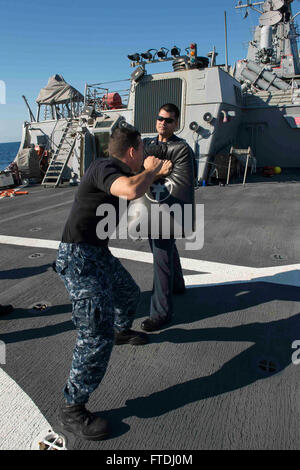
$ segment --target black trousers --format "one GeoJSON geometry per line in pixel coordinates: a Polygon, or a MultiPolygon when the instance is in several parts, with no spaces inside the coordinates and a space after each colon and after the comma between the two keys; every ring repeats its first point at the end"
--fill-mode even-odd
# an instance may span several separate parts
{"type": "Polygon", "coordinates": [[[171,318],[173,313],[173,301],[172,299],[173,289],[180,289],[184,287],[184,282],[180,260],[176,245],[176,240],[149,239],[150,248],[153,254],[154,274],[153,288],[152,293],[150,311],[150,318],[171,318]]]}

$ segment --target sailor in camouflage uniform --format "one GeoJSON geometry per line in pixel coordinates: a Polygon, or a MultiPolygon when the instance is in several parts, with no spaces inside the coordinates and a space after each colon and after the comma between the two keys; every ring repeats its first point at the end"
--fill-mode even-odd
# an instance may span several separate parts
{"type": "MultiPolygon", "coordinates": [[[[118,259],[114,258],[107,247],[96,247],[86,244],[75,244],[61,243],[57,260],[56,267],[69,293],[73,307],[72,318],[78,333],[69,380],[64,392],[66,400],[70,403],[86,403],[90,395],[99,384],[105,372],[114,341],[114,335],[113,324],[118,332],[126,331],[130,329],[139,300],[140,290],[130,275],[124,268],[118,259]]],[[[121,344],[127,342],[134,344],[145,344],[147,338],[140,333],[135,335],[131,331],[130,338],[116,334],[116,343],[121,344]]]]}
{"type": "Polygon", "coordinates": [[[108,237],[100,237],[96,232],[97,224],[101,218],[95,215],[100,204],[109,204],[116,211],[118,220],[119,197],[131,200],[143,196],[155,179],[169,173],[171,164],[150,156],[144,162],[145,171],[140,172],[143,161],[143,145],[139,131],[129,126],[115,129],[110,139],[109,150],[111,157],[107,159],[98,159],[92,163],[82,179],[64,230],[56,261],[55,268],[63,281],[68,292],[72,303],[72,319],[78,333],[69,377],[64,390],[65,403],[60,407],[60,421],[64,428],[85,439],[98,440],[106,438],[109,434],[108,423],[102,417],[93,415],[85,407],[91,393],[97,388],[105,373],[112,349],[113,344],[124,344],[141,345],[149,342],[146,333],[132,331],[131,327],[139,300],[140,291],[133,279],[117,258],[112,255],[108,247],[108,237]]]}

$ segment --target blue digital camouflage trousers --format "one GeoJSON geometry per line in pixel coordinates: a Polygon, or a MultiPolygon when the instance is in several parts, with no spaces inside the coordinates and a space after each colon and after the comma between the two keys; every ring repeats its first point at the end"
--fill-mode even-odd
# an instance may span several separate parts
{"type": "Polygon", "coordinates": [[[78,244],[60,243],[56,264],[56,270],[63,281],[72,301],[72,319],[78,333],[69,377],[64,390],[65,399],[70,404],[86,403],[91,393],[97,388],[105,373],[114,342],[114,328],[121,332],[131,327],[139,300],[140,290],[131,276],[122,265],[118,259],[113,256],[107,247],[97,247],[83,243],[78,244]]]}

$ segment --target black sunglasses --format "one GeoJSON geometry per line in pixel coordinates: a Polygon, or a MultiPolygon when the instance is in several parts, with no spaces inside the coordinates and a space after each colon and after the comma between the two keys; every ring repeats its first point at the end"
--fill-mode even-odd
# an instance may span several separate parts
{"type": "Polygon", "coordinates": [[[159,115],[157,118],[157,120],[161,122],[164,121],[168,124],[170,124],[174,122],[176,120],[172,118],[166,118],[162,116],[159,115]]]}

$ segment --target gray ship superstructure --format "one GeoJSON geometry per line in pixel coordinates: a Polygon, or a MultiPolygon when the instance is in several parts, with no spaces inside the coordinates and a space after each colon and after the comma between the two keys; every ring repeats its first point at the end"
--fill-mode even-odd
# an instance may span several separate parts
{"type": "Polygon", "coordinates": [[[123,120],[137,127],[145,138],[155,136],[155,120],[159,107],[166,102],[174,102],[181,110],[180,125],[176,134],[187,141],[194,151],[197,164],[196,180],[200,183],[208,178],[214,168],[214,158],[219,154],[229,154],[231,148],[246,149],[250,147],[259,168],[268,165],[287,167],[299,167],[300,141],[300,67],[297,43],[298,34],[291,8],[292,0],[267,0],[263,2],[252,2],[248,0],[244,6],[240,0],[236,8],[254,9],[260,13],[259,24],[250,43],[247,59],[239,60],[234,69],[227,65],[216,65],[216,48],[204,57],[198,56],[196,43],[191,43],[186,49],[187,54],[181,55],[179,48],[175,46],[169,51],[165,48],[149,50],[143,53],[135,53],[128,56],[134,69],[130,79],[108,83],[86,84],[84,96],[68,85],[61,76],[53,76],[39,95],[37,117],[30,111],[30,121],[24,124],[23,135],[20,152],[28,152],[30,147],[36,147],[41,156],[46,152],[48,169],[44,168],[42,183],[46,186],[58,186],[63,179],[80,179],[92,160],[107,155],[108,138],[113,128],[123,120]],[[154,74],[147,74],[147,65],[172,60],[173,71],[154,74]]]}
{"type": "Polygon", "coordinates": [[[237,62],[235,76],[242,84],[243,96],[243,106],[242,121],[237,138],[238,144],[243,147],[250,145],[257,159],[259,166],[268,165],[279,165],[283,167],[299,167],[300,123],[300,66],[297,39],[299,35],[295,19],[298,14],[293,16],[291,5],[293,0],[268,0],[264,2],[248,3],[248,5],[238,5],[238,8],[261,8],[260,13],[259,24],[255,30],[253,39],[249,44],[247,59],[237,62]]]}
{"type": "MultiPolygon", "coordinates": [[[[62,181],[81,176],[93,158],[106,156],[109,133],[116,126],[127,121],[140,127],[144,135],[155,135],[154,121],[160,102],[173,101],[181,107],[179,136],[186,138],[197,154],[199,180],[207,178],[219,156],[228,157],[231,146],[246,149],[255,133],[246,129],[263,123],[265,131],[260,140],[254,154],[260,167],[282,144],[280,160],[282,167],[292,165],[298,154],[296,139],[300,131],[290,126],[286,116],[297,116],[297,103],[281,107],[273,101],[297,94],[298,78],[274,74],[273,54],[259,40],[260,56],[269,63],[261,62],[250,43],[251,55],[234,70],[216,63],[216,51],[200,59],[191,44],[185,57],[173,48],[173,72],[151,75],[146,73],[147,60],[162,61],[165,50],[152,51],[129,59],[134,63],[132,79],[116,83],[87,85],[83,94],[68,85],[61,76],[54,76],[39,96],[36,116],[29,108],[29,121],[24,124],[23,140],[17,158],[30,180],[38,167],[31,160],[37,159],[44,172],[44,187],[29,184],[23,196],[2,198],[0,203],[1,231],[0,304],[13,304],[15,312],[0,317],[0,450],[56,449],[96,450],[106,466],[119,455],[133,456],[145,450],[143,460],[152,463],[152,457],[172,466],[171,456],[177,465],[182,455],[195,466],[199,450],[297,450],[300,444],[299,404],[300,333],[299,329],[300,281],[300,169],[288,168],[270,178],[257,173],[247,175],[247,184],[201,185],[195,192],[195,204],[204,207],[204,248],[188,249],[184,240],[177,241],[186,287],[186,294],[173,296],[174,318],[166,328],[149,334],[149,344],[137,348],[126,345],[114,346],[106,376],[88,404],[89,410],[100,414],[111,423],[112,437],[104,441],[85,441],[66,432],[58,422],[58,410],[69,371],[76,332],[71,321],[71,305],[67,291],[52,267],[77,189],[62,181]],[[258,66],[262,73],[253,80],[249,74],[258,66]],[[262,106],[245,107],[250,100],[262,106]],[[46,158],[51,158],[50,166],[46,169],[46,158]]],[[[141,300],[133,326],[136,331],[148,316],[153,284],[153,259],[148,240],[116,239],[112,238],[109,246],[113,255],[119,258],[141,289],[141,300]]],[[[266,35],[270,41],[280,24],[291,25],[290,6],[285,12],[277,1],[272,10],[284,16],[266,35]]],[[[251,8],[261,8],[260,15],[268,6],[253,2],[251,8]]]]}

